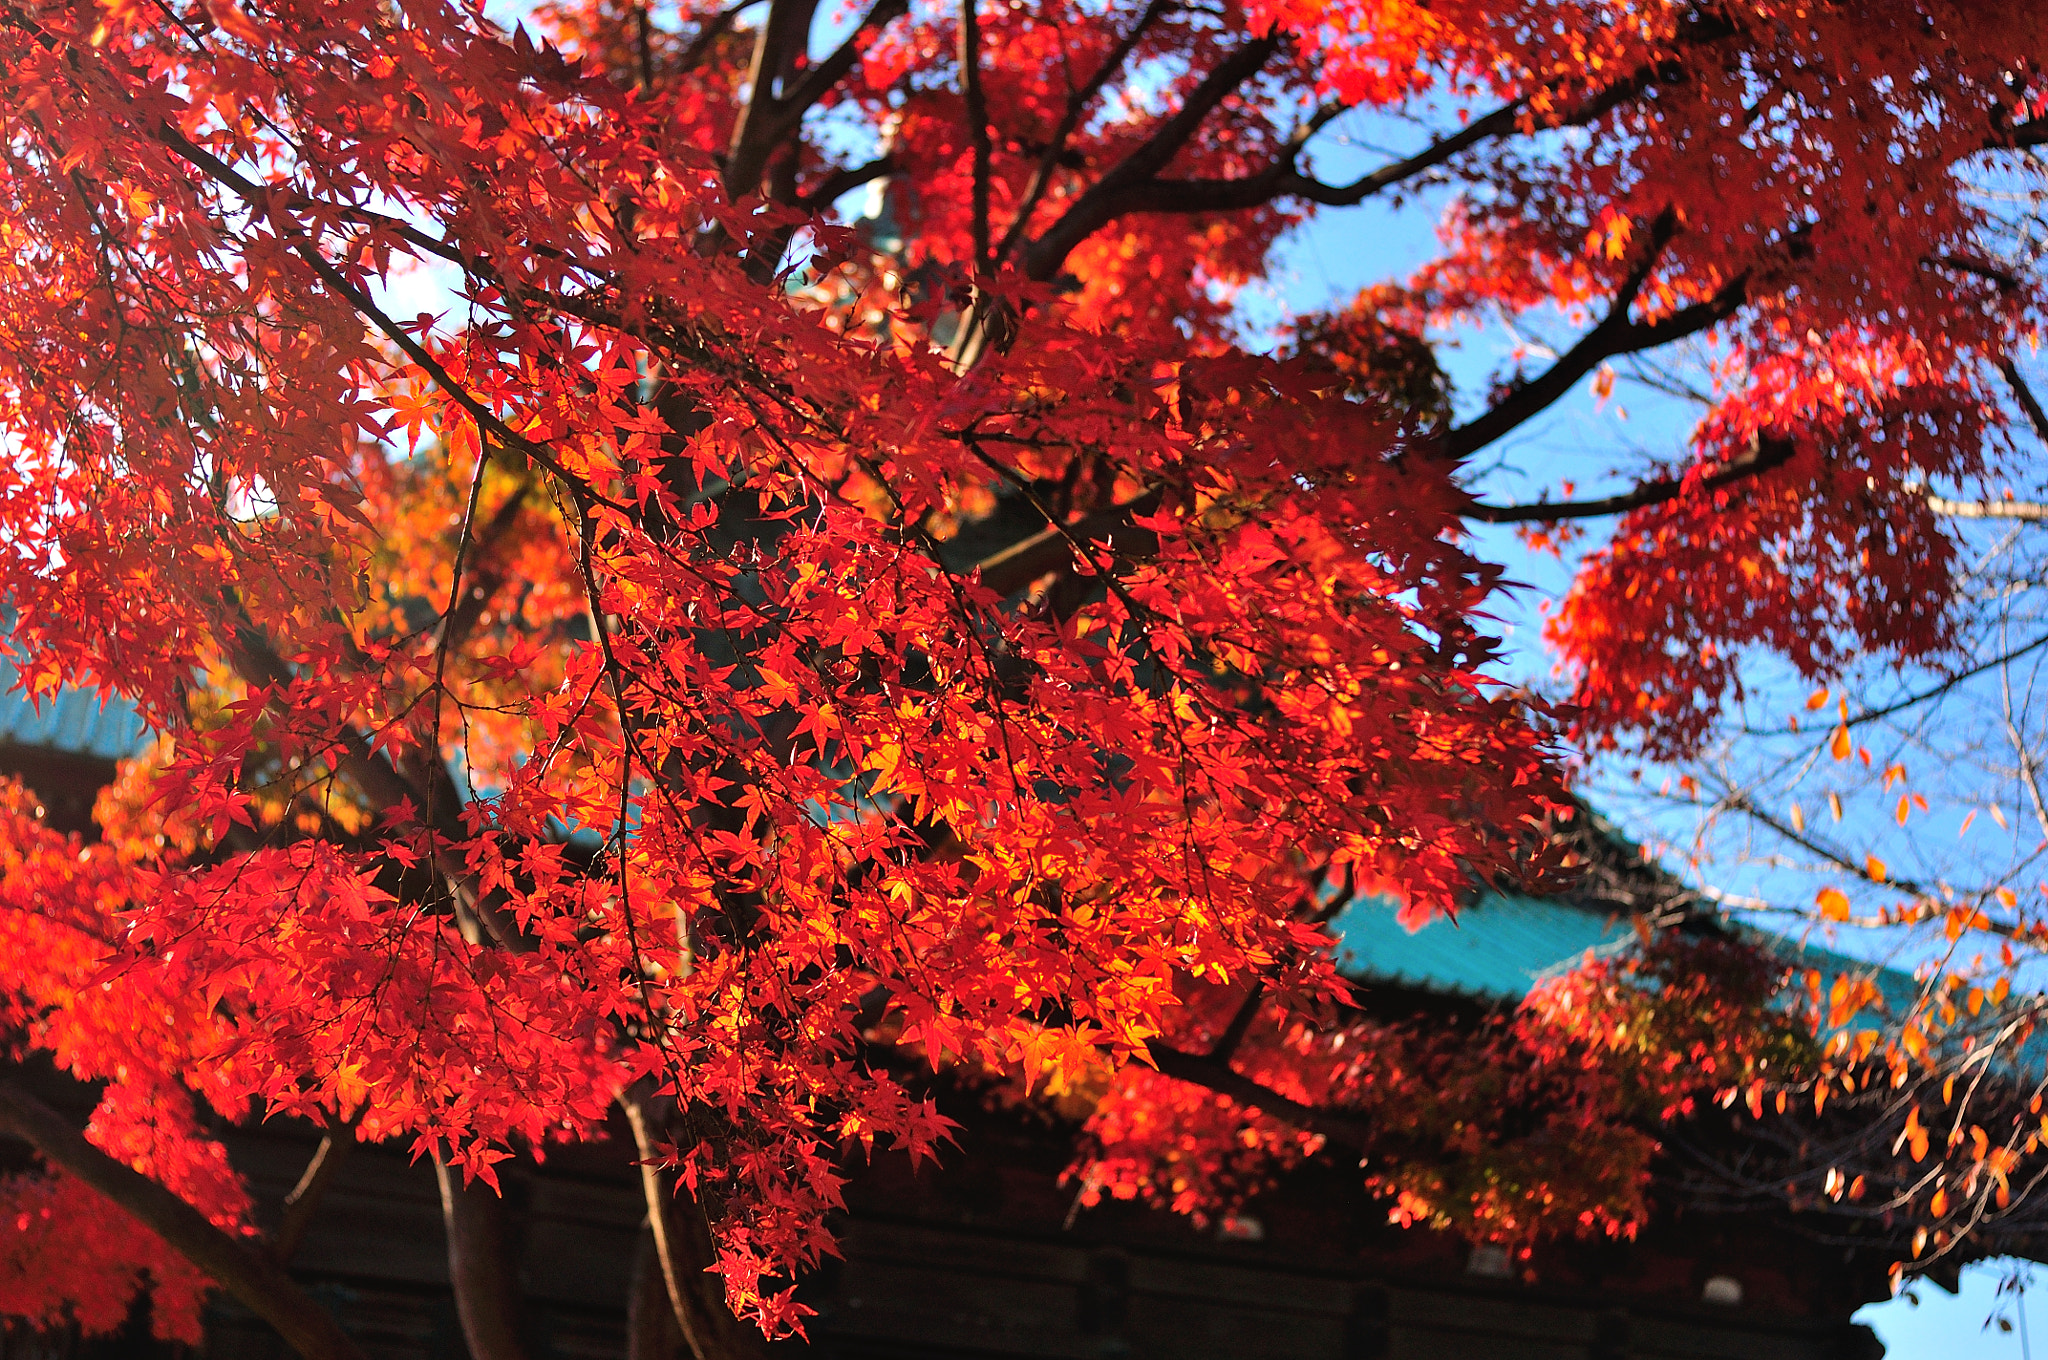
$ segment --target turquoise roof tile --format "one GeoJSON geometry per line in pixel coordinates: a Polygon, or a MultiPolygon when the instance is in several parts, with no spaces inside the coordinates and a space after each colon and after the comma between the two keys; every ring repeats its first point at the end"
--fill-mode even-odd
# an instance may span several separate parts
{"type": "Polygon", "coordinates": [[[0,659],[0,745],[33,747],[120,760],[140,753],[148,745],[148,729],[136,707],[116,695],[103,702],[95,692],[66,688],[33,700],[19,689],[19,673],[11,662],[0,659]]]}
{"type": "MultiPolygon", "coordinates": [[[[1545,898],[1486,890],[1451,919],[1442,917],[1411,933],[1398,922],[1396,905],[1389,899],[1362,899],[1335,920],[1340,968],[1358,980],[1499,1004],[1519,1003],[1539,980],[1577,966],[1589,956],[1622,950],[1635,936],[1628,918],[1583,905],[1567,897],[1545,898]]],[[[1818,969],[1826,980],[1843,973],[1871,978],[1879,993],[1878,1003],[1848,1020],[1846,1029],[1876,1028],[1911,1011],[1921,986],[1908,971],[1835,953],[1802,939],[1737,925],[1737,933],[1764,946],[1795,969],[1818,969]]],[[[2048,1035],[2032,1041],[2022,1061],[2036,1067],[2048,1053],[2048,1035]]]]}
{"type": "Polygon", "coordinates": [[[1541,977],[1577,965],[1589,951],[1616,950],[1635,934],[1628,919],[1587,909],[1565,900],[1489,891],[1481,893],[1453,919],[1438,918],[1413,933],[1399,923],[1393,902],[1374,898],[1354,903],[1334,922],[1340,965],[1352,975],[1429,991],[1503,1002],[1519,1001],[1541,977]]]}

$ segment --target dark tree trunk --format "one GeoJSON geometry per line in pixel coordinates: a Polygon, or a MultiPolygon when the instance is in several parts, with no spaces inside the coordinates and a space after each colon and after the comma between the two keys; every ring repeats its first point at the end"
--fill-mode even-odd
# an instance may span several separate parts
{"type": "Polygon", "coordinates": [[[461,1326],[472,1360],[529,1360],[519,1324],[519,1290],[510,1249],[504,1201],[496,1191],[482,1182],[463,1183],[461,1172],[437,1157],[435,1162],[446,1230],[450,1281],[461,1326]]]}
{"type": "Polygon", "coordinates": [[[638,1085],[620,1096],[634,1131],[656,1265],[669,1298],[675,1322],[694,1360],[766,1360],[771,1350],[757,1328],[735,1317],[727,1306],[721,1280],[709,1271],[717,1257],[705,1213],[693,1198],[678,1195],[656,1162],[665,1143],[661,1106],[638,1085]]]}

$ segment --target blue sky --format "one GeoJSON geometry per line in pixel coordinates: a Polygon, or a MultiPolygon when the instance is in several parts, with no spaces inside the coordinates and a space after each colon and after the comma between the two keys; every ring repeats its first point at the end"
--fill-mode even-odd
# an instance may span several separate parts
{"type": "Polygon", "coordinates": [[[2041,1360],[2048,1357],[2048,1269],[2006,1258],[1965,1270],[1957,1295],[1925,1283],[1915,1284],[1901,1297],[1861,1309],[1854,1318],[1871,1327],[1886,1347],[1887,1360],[2041,1360]]]}
{"type": "MultiPolygon", "coordinates": [[[[1495,499],[1528,499],[1545,490],[1556,496],[1560,465],[1578,478],[1580,495],[1603,494],[1600,476],[1609,464],[1626,467],[1634,453],[1668,457],[1682,449],[1694,415],[1675,399],[1623,384],[1609,403],[1596,403],[1588,383],[1496,449],[1503,463],[1489,475],[1495,499]]],[[[1244,313],[1253,325],[1271,325],[1283,315],[1342,303],[1367,284],[1400,278],[1437,252],[1435,224],[1443,197],[1397,210],[1371,202],[1356,209],[1325,212],[1283,242],[1270,289],[1245,298],[1244,313]]],[[[1888,1360],[2032,1359],[2029,1342],[2048,1360],[2048,1268],[2033,1295],[2013,1290],[2019,1263],[1999,1260],[1967,1269],[1956,1296],[1923,1281],[1898,1298],[1868,1306],[1855,1315],[1885,1342],[1888,1360]]],[[[1507,530],[1480,528],[1478,546],[1522,584],[1495,604],[1507,646],[1506,678],[1544,688],[1552,684],[1553,661],[1541,642],[1542,610],[1568,583],[1571,563],[1531,553],[1507,530]]],[[[1451,335],[1439,358],[1459,390],[1465,415],[1513,350],[1515,338],[1496,328],[1451,335]]],[[[1320,163],[1325,177],[1340,182],[1415,144],[1414,130],[1380,119],[1325,150],[1320,163]]],[[[1821,942],[1856,957],[1881,958],[1909,966],[1928,952],[1920,941],[1860,932],[1831,932],[1821,942]]],[[[1808,688],[1789,679],[1767,680],[1763,692],[1787,712],[1799,710],[1808,688]]],[[[1789,891],[1787,884],[1751,874],[1744,886],[1767,893],[1789,891]]],[[[1686,818],[1676,810],[1664,822],[1675,833],[1686,818]]],[[[1595,541],[1606,525],[1588,525],[1595,541]]]]}
{"type": "MultiPolygon", "coordinates": [[[[1897,790],[1856,789],[1849,770],[1818,770],[1841,784],[1846,819],[1827,832],[1858,858],[1874,852],[1899,876],[1961,884],[1986,882],[2032,853],[2037,834],[2017,788],[2003,788],[1968,766],[1947,767],[1921,743],[1873,727],[1868,738],[1880,770],[1895,758],[1910,768],[1909,789],[1927,794],[1931,811],[1902,826],[1891,816],[1897,790]]],[[[1610,400],[1596,401],[1590,378],[1544,413],[1475,458],[1476,488],[1497,502],[1559,495],[1568,476],[1582,498],[1623,489],[1647,462],[1682,457],[1698,411],[1692,404],[1631,382],[1625,368],[1610,400]]],[[[1327,210],[1283,241],[1269,287],[1249,293],[1241,307],[1254,334],[1288,315],[1341,304],[1367,284],[1401,279],[1439,250],[1435,225],[1449,196],[1438,189],[1399,209],[1374,199],[1355,209],[1327,210]]],[[[1478,526],[1475,545],[1520,584],[1493,601],[1506,650],[1501,678],[1560,696],[1564,685],[1541,638],[1544,611],[1569,583],[1573,562],[1530,551],[1505,527],[1478,526]]],[[[1640,782],[1624,762],[1608,761],[1587,785],[1588,796],[1642,839],[1687,845],[1699,810],[1659,793],[1672,771],[1643,762],[1640,782]]],[[[1830,724],[1804,712],[1811,686],[1773,656],[1744,657],[1748,695],[1741,717],[1783,735],[1789,716],[1806,717],[1804,735],[1750,741],[1750,759],[1794,761],[1820,744],[1830,724]]],[[[1458,393],[1460,415],[1474,415],[1495,375],[1511,364],[1518,343],[1570,343],[1573,333],[1538,316],[1513,335],[1503,326],[1472,327],[1432,338],[1458,393]]],[[[1340,183],[1421,144],[1427,133],[1402,119],[1353,114],[1317,139],[1319,171],[1340,183]]],[[[1786,873],[1766,855],[1731,854],[1727,836],[1709,873],[1717,887],[1804,907],[1824,880],[1786,873]]],[[[1852,956],[1910,968],[1932,956],[1918,934],[1829,929],[1814,941],[1852,956]]],[[[1857,678],[1857,691],[1874,703],[1928,677],[1878,660],[1857,678]]],[[[1966,555],[1986,551],[2007,527],[1956,521],[1966,555]]],[[[1819,818],[1828,777],[1791,787],[1810,823],[1819,818]]],[[[1896,895],[1845,885],[1860,907],[1896,904],[1896,895]]],[[[2038,451],[2024,441],[2015,476],[2040,476],[2038,451]]],[[[1599,543],[1613,521],[1585,521],[1587,546],[1599,543]]],[[[2021,367],[2048,382],[2048,366],[2037,358],[2021,367]]],[[[2042,488],[2022,483],[2015,490],[2024,499],[2042,498],[2042,488]]],[[[1782,929],[1806,926],[1768,916],[1757,923],[1782,929]]],[[[1535,348],[1523,362],[1537,372],[1547,357],[1535,348]]],[[[2022,531],[2028,544],[2047,542],[2039,528],[2022,531]]],[[[1960,709],[1982,718],[1983,699],[1960,709]]]]}

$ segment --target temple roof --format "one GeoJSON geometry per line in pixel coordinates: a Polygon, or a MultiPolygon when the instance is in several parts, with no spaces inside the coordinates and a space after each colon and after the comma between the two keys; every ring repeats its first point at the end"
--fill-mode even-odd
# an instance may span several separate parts
{"type": "Polygon", "coordinates": [[[1489,1002],[1517,1002],[1544,976],[1576,965],[1588,952],[1613,950],[1635,936],[1628,916],[1593,909],[1569,899],[1490,891],[1480,893],[1453,918],[1440,917],[1412,933],[1397,921],[1395,904],[1383,898],[1354,902],[1335,922],[1341,967],[1352,976],[1489,1002]]]}
{"type": "Polygon", "coordinates": [[[0,745],[12,745],[118,761],[139,754],[147,744],[149,731],[134,705],[116,695],[105,700],[91,691],[66,688],[33,699],[20,689],[18,671],[12,662],[0,657],[0,745]]]}

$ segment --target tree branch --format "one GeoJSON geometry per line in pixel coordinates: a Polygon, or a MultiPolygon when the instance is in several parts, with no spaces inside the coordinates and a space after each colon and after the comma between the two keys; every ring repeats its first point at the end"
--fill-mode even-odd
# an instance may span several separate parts
{"type": "Polygon", "coordinates": [[[908,0],[880,0],[833,52],[795,77],[795,63],[803,54],[817,0],[774,0],[754,49],[749,100],[735,123],[723,178],[728,193],[736,197],[754,193],[774,152],[796,131],[804,115],[853,68],[868,34],[908,11],[908,0]],[[776,90],[785,76],[794,77],[786,91],[776,90]]]}
{"type": "Polygon", "coordinates": [[[1159,1073],[1224,1095],[1243,1106],[1249,1107],[1354,1151],[1363,1152],[1371,1143],[1370,1130],[1365,1122],[1353,1116],[1305,1105],[1233,1070],[1228,1063],[1180,1050],[1155,1039],[1147,1045],[1147,1054],[1159,1073]]]}
{"type": "MultiPolygon", "coordinates": [[[[1241,210],[1281,197],[1300,197],[1323,206],[1353,206],[1386,189],[1435,168],[1478,143],[1518,130],[1534,100],[1525,95],[1487,114],[1411,156],[1396,160],[1345,185],[1332,185],[1300,173],[1297,162],[1308,136],[1298,137],[1272,165],[1254,175],[1225,180],[1154,180],[1131,190],[1125,211],[1178,213],[1241,210]]],[[[1582,127],[1656,86],[1673,83],[1686,73],[1682,58],[1671,56],[1641,68],[1630,76],[1600,90],[1559,117],[1541,124],[1545,127],[1582,127]]],[[[1705,46],[1734,35],[1735,28],[1723,19],[1698,22],[1684,38],[1686,46],[1705,46]]],[[[1324,117],[1311,124],[1310,134],[1330,120],[1324,117]]]]}
{"type": "Polygon", "coordinates": [[[1015,217],[995,253],[993,263],[999,263],[1010,255],[1026,232],[1067,144],[1085,112],[1113,76],[1129,58],[1141,38],[1165,10],[1168,0],[1151,0],[1132,28],[1117,41],[1089,81],[1068,95],[1063,115],[1020,198],[1015,217]]]}
{"type": "MultiPolygon", "coordinates": [[[[1502,506],[1476,502],[1466,510],[1463,517],[1485,523],[1544,523],[1613,515],[1675,499],[1685,489],[1683,479],[1659,478],[1613,496],[1590,500],[1566,502],[1540,502],[1502,506]]],[[[1932,513],[1950,518],[2015,520],[2029,522],[2048,522],[2048,503],[2007,500],[1961,501],[1926,493],[1923,499],[1932,513]]],[[[1752,477],[1786,463],[1795,449],[1788,440],[1772,440],[1761,444],[1757,453],[1732,462],[1701,480],[1700,489],[1710,490],[1752,477]]]]}
{"type": "Polygon", "coordinates": [[[270,1256],[280,1264],[288,1264],[300,1245],[352,1144],[355,1120],[343,1121],[330,1117],[330,1125],[296,1185],[284,1198],[279,1228],[270,1240],[270,1256]]]}
{"type": "Polygon", "coordinates": [[[835,170],[826,175],[818,184],[802,197],[800,206],[812,211],[822,210],[844,195],[875,180],[889,177],[899,173],[901,167],[892,155],[884,155],[859,166],[835,170]]]}
{"type": "Polygon", "coordinates": [[[0,1081],[0,1131],[29,1143],[48,1162],[87,1185],[129,1214],[265,1321],[306,1360],[366,1360],[328,1312],[304,1293],[281,1267],[216,1226],[181,1197],[96,1148],[57,1113],[11,1081],[0,1081]]]}
{"type": "Polygon", "coordinates": [[[1517,129],[1528,100],[1519,98],[1474,121],[1456,133],[1435,142],[1414,155],[1389,163],[1343,186],[1328,185],[1299,173],[1290,163],[1280,192],[1297,195],[1324,206],[1353,206],[1387,188],[1439,166],[1473,145],[1517,129]]]}
{"type": "Polygon", "coordinates": [[[644,0],[635,9],[635,40],[638,68],[637,77],[638,87],[643,94],[652,94],[656,79],[652,46],[653,28],[648,5],[644,0]]]}
{"type": "Polygon", "coordinates": [[[1929,494],[1924,499],[1932,512],[1946,517],[1965,519],[1996,519],[2035,522],[2048,521],[2048,504],[2033,502],[1996,500],[1978,501],[1960,501],[1929,494]]]}
{"type": "Polygon", "coordinates": [[[1463,461],[1548,408],[1604,360],[1675,342],[1704,330],[1731,316],[1746,300],[1748,275],[1740,275],[1708,299],[1689,305],[1652,322],[1631,322],[1627,313],[1672,234],[1669,228],[1652,234],[1653,247],[1618,289],[1608,315],[1547,369],[1475,419],[1452,430],[1446,437],[1446,454],[1455,461],[1463,461]]]}
{"type": "Polygon", "coordinates": [[[980,34],[976,0],[959,0],[958,62],[960,69],[964,107],[973,159],[971,189],[971,223],[974,267],[977,272],[987,267],[990,260],[989,210],[991,149],[987,105],[981,78],[980,34]]]}
{"type": "Polygon", "coordinates": [[[734,122],[723,179],[728,193],[735,198],[753,194],[775,146],[781,142],[785,103],[778,87],[804,51],[818,0],[770,0],[769,10],[756,33],[747,80],[748,95],[734,122]]]}
{"type": "Polygon", "coordinates": [[[665,1272],[660,1260],[651,1216],[637,1237],[631,1269],[627,1311],[627,1339],[625,1360],[677,1360],[694,1356],[678,1324],[665,1281],[665,1272]]]}
{"type": "Polygon", "coordinates": [[[1209,1061],[1227,1064],[1243,1041],[1265,1000],[1265,986],[1263,982],[1254,982],[1232,1017],[1206,1056],[1209,1061]]]}
{"type": "MultiPolygon", "coordinates": [[[[1842,719],[1839,725],[1851,728],[1879,720],[1941,696],[1967,680],[2027,655],[2048,645],[2048,633],[2032,641],[1947,676],[1926,688],[1884,706],[1863,709],[1842,719]]],[[[1746,734],[1781,736],[1784,729],[1773,729],[1767,733],[1756,729],[1744,728],[1746,734]]]]}
{"type": "Polygon", "coordinates": [[[2014,149],[2048,145],[2048,117],[2040,117],[2013,126],[2003,138],[1985,143],[1988,149],[2014,149]]]}
{"type": "Polygon", "coordinates": [[[1278,35],[1251,40],[1231,53],[1202,80],[1179,111],[1159,125],[1150,137],[1092,185],[1045,234],[1032,242],[1023,252],[1024,273],[1033,280],[1045,282],[1055,277],[1067,256],[1081,242],[1120,213],[1123,198],[1133,188],[1153,179],[1184,147],[1217,105],[1260,70],[1281,48],[1278,35]]]}
{"type": "MultiPolygon", "coordinates": [[[[1463,517],[1485,523],[1542,523],[1607,516],[1666,502],[1678,497],[1686,488],[1684,478],[1659,478],[1613,496],[1589,500],[1565,502],[1542,502],[1504,506],[1476,503],[1465,511],[1463,517]]],[[[1796,450],[1790,439],[1761,440],[1753,452],[1702,478],[1697,485],[1703,490],[1712,490],[1762,474],[1786,463],[1796,450]]]]}
{"type": "Polygon", "coordinates": [[[2038,437],[2048,442],[2048,412],[2020,373],[2014,361],[2008,356],[2001,361],[2000,368],[2038,437]]]}
{"type": "Polygon", "coordinates": [[[646,1081],[627,1088],[618,1098],[634,1134],[644,1199],[658,1264],[676,1323],[696,1360],[754,1360],[769,1353],[760,1331],[734,1317],[711,1270],[717,1257],[701,1210],[693,1199],[685,1210],[659,1167],[664,1152],[659,1115],[646,1081]]]}
{"type": "Polygon", "coordinates": [[[819,62],[807,69],[784,100],[783,121],[783,137],[794,131],[795,122],[843,79],[861,57],[866,36],[909,12],[908,0],[880,0],[838,47],[819,62]]]}
{"type": "Polygon", "coordinates": [[[1407,158],[1391,162],[1345,185],[1330,185],[1302,173],[1294,165],[1307,139],[1299,137],[1283,156],[1257,174],[1222,180],[1151,180],[1127,189],[1120,211],[1147,213],[1189,213],[1235,211],[1251,208],[1280,197],[1300,197],[1324,206],[1354,206],[1377,193],[1441,165],[1473,145],[1516,129],[1527,101],[1517,99],[1407,158]]]}
{"type": "Polygon", "coordinates": [[[276,219],[269,210],[279,204],[289,207],[299,195],[273,195],[265,186],[254,184],[168,123],[158,124],[155,137],[206,176],[233,190],[256,213],[271,217],[278,229],[293,241],[293,249],[322,282],[398,348],[434,382],[435,386],[472,416],[481,430],[552,474],[578,499],[588,502],[601,500],[585,480],[570,472],[548,449],[517,433],[453,377],[437,359],[381,309],[364,289],[346,278],[319,250],[316,243],[294,225],[276,219]]]}
{"type": "MultiPolygon", "coordinates": [[[[1940,917],[1953,909],[1933,888],[1912,878],[1875,874],[1868,865],[1779,819],[1738,790],[1722,798],[1722,806],[1740,812],[1784,839],[1819,857],[1853,879],[1913,899],[1909,906],[1877,917],[1852,918],[1837,923],[1862,928],[1875,928],[1911,924],[1940,917]]],[[[2040,944],[2043,939],[2043,927],[1997,921],[1981,910],[1971,910],[1970,929],[2021,942],[2040,944]]],[[[1991,899],[1987,889],[1975,895],[1979,904],[1991,899]]],[[[1784,909],[1799,914],[1799,908],[1784,909]]]]}
{"type": "MultiPolygon", "coordinates": [[[[380,808],[393,809],[408,803],[420,812],[434,838],[430,858],[456,904],[458,915],[468,913],[502,946],[515,953],[531,952],[537,945],[498,904],[482,891],[467,865],[446,847],[464,839],[460,804],[452,779],[433,779],[426,794],[358,729],[345,724],[334,731],[341,750],[337,768],[380,808]]],[[[295,678],[289,665],[244,613],[228,648],[228,658],[236,673],[253,689],[268,691],[271,705],[289,716],[286,700],[295,678]]]]}
{"type": "Polygon", "coordinates": [[[712,44],[729,31],[739,15],[764,0],[738,0],[738,2],[700,21],[702,26],[678,62],[678,72],[687,72],[695,67],[704,57],[712,44]]]}
{"type": "Polygon", "coordinates": [[[1128,526],[1134,516],[1151,513],[1161,501],[1161,492],[1155,488],[1129,501],[1094,512],[1074,524],[1063,526],[1048,524],[1046,528],[986,558],[975,567],[983,584],[1003,597],[1021,591],[1042,576],[1072,564],[1075,543],[1106,541],[1116,530],[1128,526]]]}

